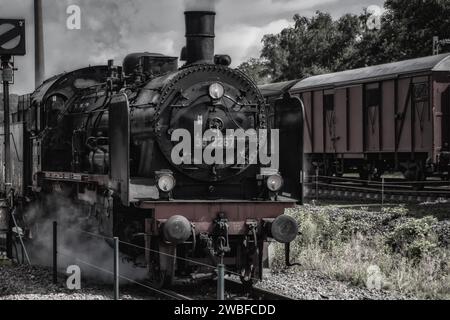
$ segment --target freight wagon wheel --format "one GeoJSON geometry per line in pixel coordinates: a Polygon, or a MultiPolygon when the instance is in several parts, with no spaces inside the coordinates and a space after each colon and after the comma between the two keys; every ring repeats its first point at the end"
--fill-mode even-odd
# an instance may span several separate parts
{"type": "Polygon", "coordinates": [[[368,165],[364,165],[359,168],[359,176],[361,180],[367,181],[367,183],[371,181],[380,181],[383,174],[385,174],[383,170],[374,166],[368,165]]]}
{"type": "Polygon", "coordinates": [[[369,175],[370,177],[369,170],[367,167],[368,166],[361,166],[359,169],[359,176],[360,180],[366,181],[363,183],[366,184],[369,180],[369,175]]]}
{"type": "Polygon", "coordinates": [[[424,183],[418,183],[426,180],[426,176],[422,166],[421,163],[409,163],[407,169],[403,172],[404,178],[411,182],[412,182],[412,186],[414,190],[419,191],[419,190],[423,190],[424,186],[424,183]]]}

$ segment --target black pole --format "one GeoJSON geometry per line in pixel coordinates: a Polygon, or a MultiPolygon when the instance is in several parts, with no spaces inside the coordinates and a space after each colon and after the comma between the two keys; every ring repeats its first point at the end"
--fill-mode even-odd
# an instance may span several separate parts
{"type": "Polygon", "coordinates": [[[57,276],[57,267],[58,269],[57,260],[57,223],[55,220],[53,223],[53,283],[56,284],[57,284],[58,281],[57,276]]]}
{"type": "Polygon", "coordinates": [[[120,299],[119,290],[119,280],[120,282],[119,275],[119,238],[115,237],[114,240],[114,300],[118,300],[120,299]]]}
{"type": "Polygon", "coordinates": [[[285,244],[285,264],[287,267],[300,266],[302,265],[299,263],[292,263],[290,257],[290,252],[291,246],[290,248],[290,243],[286,243],[288,244],[285,244]]]}
{"type": "MultiPolygon", "coordinates": [[[[9,83],[12,79],[12,73],[13,71],[10,65],[11,55],[2,55],[1,58],[1,67],[3,72],[2,75],[3,91],[4,99],[3,97],[4,113],[4,163],[5,167],[4,182],[4,191],[8,204],[8,216],[10,216],[11,210],[12,201],[10,192],[11,188],[11,176],[10,145],[10,118],[9,83]]],[[[12,224],[11,219],[9,219],[7,237],[7,254],[8,258],[12,259],[12,224]]]]}
{"type": "Polygon", "coordinates": [[[35,84],[36,88],[41,85],[44,80],[45,69],[44,52],[44,46],[43,23],[42,0],[34,0],[34,7],[35,45],[35,84]]]}

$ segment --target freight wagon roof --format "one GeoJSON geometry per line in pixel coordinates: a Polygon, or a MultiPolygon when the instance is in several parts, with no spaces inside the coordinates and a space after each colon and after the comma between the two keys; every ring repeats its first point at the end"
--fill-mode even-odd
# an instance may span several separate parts
{"type": "Polygon", "coordinates": [[[393,78],[399,75],[414,73],[437,71],[450,71],[450,53],[432,56],[379,65],[362,68],[340,72],[315,76],[304,79],[295,85],[291,90],[303,90],[316,87],[329,87],[355,84],[355,83],[375,81],[385,79],[393,78]]]}

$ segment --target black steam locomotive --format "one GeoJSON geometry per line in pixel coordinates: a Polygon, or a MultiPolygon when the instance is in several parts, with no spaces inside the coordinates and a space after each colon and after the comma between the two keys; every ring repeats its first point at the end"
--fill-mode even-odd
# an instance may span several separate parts
{"type": "MultiPolygon", "coordinates": [[[[209,274],[212,270],[187,261],[192,260],[211,265],[223,262],[227,269],[239,273],[245,282],[261,275],[268,241],[274,239],[282,243],[291,243],[298,233],[297,223],[283,212],[302,201],[302,105],[299,99],[288,96],[278,99],[275,112],[269,113],[263,96],[255,84],[241,72],[230,68],[231,58],[225,55],[214,55],[214,12],[185,12],[187,43],[182,52],[183,67],[178,68],[178,58],[152,53],[134,53],[127,56],[121,66],[115,66],[111,60],[107,66],[93,66],[56,76],[46,81],[31,96],[30,105],[14,115],[13,136],[19,156],[13,151],[13,186],[16,202],[25,216],[28,204],[56,193],[70,199],[89,221],[89,228],[102,235],[119,237],[122,241],[150,249],[144,251],[125,245],[120,249],[132,258],[145,255],[150,277],[156,284],[168,283],[180,278],[195,278],[195,274],[209,274]],[[255,162],[248,136],[243,135],[245,155],[231,153],[231,158],[245,161],[207,164],[201,157],[211,142],[220,146],[210,154],[217,159],[220,148],[225,151],[239,143],[239,138],[219,141],[217,137],[229,130],[241,132],[268,132],[265,147],[279,154],[279,168],[255,162]],[[183,133],[194,137],[194,143],[181,151],[177,149],[183,133]],[[278,149],[271,138],[276,129],[280,129],[278,149]],[[219,134],[208,138],[207,132],[219,134]]],[[[258,152],[264,143],[259,139],[258,152]]]]}

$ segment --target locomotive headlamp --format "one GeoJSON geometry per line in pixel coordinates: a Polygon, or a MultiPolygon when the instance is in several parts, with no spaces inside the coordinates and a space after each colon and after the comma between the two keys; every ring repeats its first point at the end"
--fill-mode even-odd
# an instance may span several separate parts
{"type": "Polygon", "coordinates": [[[275,192],[279,191],[282,187],[284,183],[284,181],[282,177],[278,174],[276,174],[268,177],[267,182],[267,187],[270,191],[275,192]]]}
{"type": "Polygon", "coordinates": [[[168,174],[164,174],[160,176],[158,180],[158,189],[164,192],[169,192],[173,190],[176,184],[176,181],[173,175],[168,174]]]}
{"type": "Polygon", "coordinates": [[[223,85],[219,83],[214,83],[210,85],[209,90],[209,94],[212,99],[217,99],[215,100],[221,99],[224,95],[225,91],[223,85]]]}

